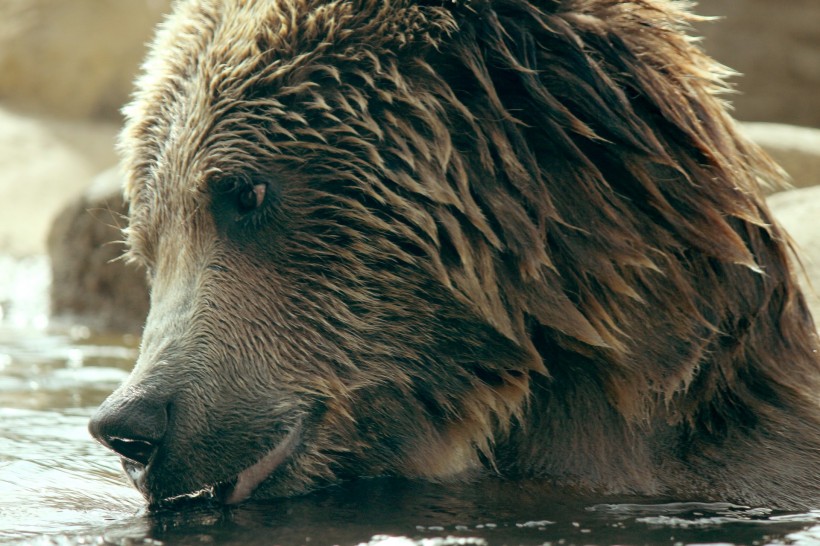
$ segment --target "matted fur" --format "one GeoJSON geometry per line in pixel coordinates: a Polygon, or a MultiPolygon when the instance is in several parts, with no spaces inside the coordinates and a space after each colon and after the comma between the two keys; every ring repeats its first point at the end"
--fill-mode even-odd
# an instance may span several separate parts
{"type": "Polygon", "coordinates": [[[788,241],[765,207],[759,185],[781,183],[781,173],[758,148],[741,137],[719,97],[726,73],[685,35],[690,17],[684,3],[661,0],[465,0],[446,5],[408,0],[295,0],[255,1],[192,0],[180,2],[159,32],[127,116],[121,147],[128,171],[131,255],[152,271],[152,303],[140,359],[130,379],[100,410],[91,429],[107,443],[106,427],[136,411],[149,412],[156,445],[140,488],[151,503],[230,480],[294,430],[301,431],[295,452],[256,491],[257,498],[291,494],[349,477],[386,474],[435,479],[466,479],[481,473],[546,478],[548,483],[599,493],[625,493],[789,507],[820,506],[820,364],[816,331],[789,264],[788,241]],[[237,196],[261,184],[267,189],[263,206],[249,211],[237,206],[237,196]]]}

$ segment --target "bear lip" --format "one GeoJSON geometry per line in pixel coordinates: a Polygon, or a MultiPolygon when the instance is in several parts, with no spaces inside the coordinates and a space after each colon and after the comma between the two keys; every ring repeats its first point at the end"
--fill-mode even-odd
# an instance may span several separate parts
{"type": "Polygon", "coordinates": [[[301,430],[301,426],[296,426],[287,434],[285,438],[253,464],[240,472],[232,482],[229,490],[224,493],[223,502],[228,505],[240,503],[249,498],[258,486],[291,455],[298,441],[301,430]]]}

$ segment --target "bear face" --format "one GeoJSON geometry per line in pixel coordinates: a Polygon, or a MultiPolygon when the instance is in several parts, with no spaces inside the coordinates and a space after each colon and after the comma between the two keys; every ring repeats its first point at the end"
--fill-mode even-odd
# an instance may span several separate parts
{"type": "Polygon", "coordinates": [[[298,493],[354,476],[397,475],[439,480],[466,479],[481,473],[543,477],[563,485],[604,492],[668,494],[778,503],[775,482],[754,492],[714,461],[738,456],[738,475],[760,464],[737,453],[775,428],[794,442],[776,452],[792,463],[784,473],[801,503],[817,490],[816,456],[818,412],[807,396],[819,373],[813,325],[792,276],[783,235],[771,220],[757,188],[758,180],[776,181],[780,174],[756,148],[738,136],[716,97],[721,73],[679,30],[686,15],[667,2],[493,0],[444,6],[400,0],[237,2],[190,0],[179,4],[160,30],[130,106],[120,144],[128,174],[130,256],[150,271],[151,304],[138,361],[129,379],[102,406],[89,425],[94,436],[122,455],[125,470],[151,504],[205,490],[229,503],[298,493]],[[785,356],[794,364],[775,381],[775,363],[785,356]]]}

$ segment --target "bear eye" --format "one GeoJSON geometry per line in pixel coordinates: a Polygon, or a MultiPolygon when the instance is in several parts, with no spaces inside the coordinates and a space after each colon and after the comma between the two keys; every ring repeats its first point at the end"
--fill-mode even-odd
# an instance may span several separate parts
{"type": "Polygon", "coordinates": [[[238,194],[237,199],[237,205],[240,212],[245,213],[252,211],[262,206],[265,199],[267,188],[266,184],[262,183],[258,183],[254,185],[242,188],[238,194]]]}
{"type": "Polygon", "coordinates": [[[233,229],[244,230],[254,230],[263,226],[276,217],[278,204],[281,194],[281,188],[274,182],[260,175],[240,173],[214,180],[211,187],[210,210],[219,228],[229,231],[233,229]]]}

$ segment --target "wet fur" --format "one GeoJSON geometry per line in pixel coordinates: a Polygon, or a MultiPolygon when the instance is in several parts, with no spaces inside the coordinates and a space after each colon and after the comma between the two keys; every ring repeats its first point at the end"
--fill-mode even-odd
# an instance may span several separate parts
{"type": "Polygon", "coordinates": [[[293,458],[258,490],[259,497],[292,494],[349,477],[385,474],[448,480],[489,472],[511,477],[544,477],[556,484],[598,493],[628,493],[784,507],[820,506],[820,364],[816,331],[790,265],[787,238],[771,217],[758,186],[781,183],[781,174],[759,149],[741,137],[720,98],[726,73],[683,34],[690,17],[681,3],[656,0],[486,0],[441,5],[400,0],[182,1],[160,31],[138,86],[122,139],[132,216],[128,236],[132,255],[153,273],[152,305],[139,362],[116,400],[156,393],[175,399],[168,432],[144,492],[153,501],[227,479],[258,458],[298,422],[304,439],[293,458]],[[265,209],[241,215],[232,208],[236,189],[262,180],[269,188],[265,209]]]}

